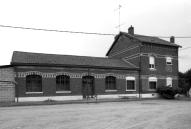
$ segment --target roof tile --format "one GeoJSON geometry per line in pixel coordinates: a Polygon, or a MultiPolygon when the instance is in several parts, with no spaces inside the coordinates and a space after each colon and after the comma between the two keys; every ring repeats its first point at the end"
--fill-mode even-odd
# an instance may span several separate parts
{"type": "Polygon", "coordinates": [[[135,38],[141,41],[142,42],[150,43],[162,45],[173,46],[177,47],[181,47],[181,46],[174,43],[172,43],[168,41],[161,39],[157,37],[151,36],[139,35],[137,34],[131,35],[125,32],[121,32],[125,35],[130,36],[135,38]]]}
{"type": "Polygon", "coordinates": [[[69,66],[73,65],[82,66],[87,66],[102,67],[106,67],[111,68],[109,67],[116,68],[120,68],[131,69],[138,68],[131,64],[123,61],[124,60],[118,59],[113,59],[101,57],[94,57],[82,56],[64,55],[50,54],[36,53],[26,52],[14,51],[13,53],[12,60],[11,64],[31,64],[40,65],[44,64],[51,65],[61,65],[65,66],[69,65],[69,66]]]}

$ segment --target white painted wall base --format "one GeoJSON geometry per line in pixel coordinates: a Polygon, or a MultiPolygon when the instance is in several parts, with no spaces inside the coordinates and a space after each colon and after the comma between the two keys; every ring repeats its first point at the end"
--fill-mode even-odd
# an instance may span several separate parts
{"type": "MultiPolygon", "coordinates": [[[[115,98],[130,97],[137,97],[138,99],[139,95],[140,94],[112,94],[108,95],[98,95],[98,99],[110,99],[115,98]]],[[[158,93],[150,93],[146,94],[142,94],[140,95],[142,99],[143,98],[155,98],[159,97],[158,93]]]]}
{"type": "Polygon", "coordinates": [[[108,95],[98,95],[98,99],[116,99],[114,98],[118,99],[116,98],[129,97],[138,97],[138,94],[112,94],[108,95]]]}
{"type": "Polygon", "coordinates": [[[157,93],[150,93],[148,94],[142,94],[142,98],[158,98],[159,96],[159,94],[157,93]]]}
{"type": "MultiPolygon", "coordinates": [[[[84,99],[82,97],[82,95],[77,95],[79,96],[51,96],[35,97],[19,97],[18,100],[20,102],[32,102],[51,100],[60,101],[75,100],[80,100],[84,99]]],[[[97,99],[115,99],[125,97],[131,97],[135,98],[134,97],[138,98],[139,96],[139,94],[112,94],[108,95],[99,95],[98,94],[97,99]]],[[[141,94],[141,98],[156,98],[160,96],[156,93],[150,93],[148,94],[141,94]]],[[[17,98],[15,98],[15,101],[17,101],[17,98]]]]}
{"type": "MultiPolygon", "coordinates": [[[[19,97],[18,100],[20,102],[34,102],[37,101],[35,102],[41,101],[52,100],[59,101],[74,100],[82,100],[82,96],[81,95],[79,96],[53,96],[39,97],[19,97]]],[[[17,98],[15,98],[15,101],[17,101],[17,98]]]]}

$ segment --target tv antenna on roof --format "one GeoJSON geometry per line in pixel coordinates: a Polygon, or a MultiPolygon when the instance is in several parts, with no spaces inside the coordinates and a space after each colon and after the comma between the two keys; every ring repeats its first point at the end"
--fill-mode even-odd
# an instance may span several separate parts
{"type": "Polygon", "coordinates": [[[121,21],[121,11],[122,5],[120,4],[120,0],[119,0],[119,4],[117,9],[114,10],[117,11],[118,11],[118,25],[115,27],[119,29],[119,33],[120,32],[121,26],[125,24],[124,22],[122,25],[120,19],[121,21]]]}

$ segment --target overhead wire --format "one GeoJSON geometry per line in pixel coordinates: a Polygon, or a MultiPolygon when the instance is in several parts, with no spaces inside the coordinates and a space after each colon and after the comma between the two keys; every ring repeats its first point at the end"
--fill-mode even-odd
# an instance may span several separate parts
{"type": "MultiPolygon", "coordinates": [[[[38,28],[28,27],[17,26],[5,25],[0,25],[0,27],[8,28],[17,29],[21,29],[32,30],[47,31],[57,32],[72,33],[82,34],[95,35],[101,35],[110,36],[114,36],[118,34],[106,33],[91,32],[77,31],[65,30],[51,29],[38,28]]],[[[173,36],[176,38],[191,38],[191,36],[173,36]]],[[[163,38],[170,38],[170,36],[156,36],[154,37],[163,38]]]]}
{"type": "MultiPolygon", "coordinates": [[[[103,35],[108,36],[114,36],[118,34],[106,33],[102,33],[90,32],[76,31],[64,30],[50,29],[36,28],[28,27],[16,26],[4,25],[0,25],[0,27],[8,28],[19,29],[33,30],[46,31],[58,32],[71,33],[81,34],[94,35],[100,35],[105,36],[103,35]]],[[[191,36],[177,36],[174,38],[191,38],[191,36]]],[[[165,36],[156,36],[154,37],[163,38],[169,38],[171,37],[165,36]]],[[[188,47],[180,49],[180,51],[188,49],[190,49],[191,47],[188,47]]]]}
{"type": "MultiPolygon", "coordinates": [[[[173,36],[176,38],[191,38],[191,36],[173,36]]],[[[170,38],[170,35],[169,37],[167,36],[157,36],[155,37],[164,38],[170,38]]]]}
{"type": "Polygon", "coordinates": [[[181,49],[180,50],[180,51],[190,49],[191,47],[186,47],[181,49]]]}
{"type": "Polygon", "coordinates": [[[12,28],[17,29],[22,29],[33,30],[48,31],[57,32],[72,33],[84,34],[95,35],[108,35],[115,36],[115,34],[101,33],[87,32],[74,31],[64,30],[50,29],[36,28],[27,27],[15,26],[4,25],[0,25],[0,27],[12,28]]]}

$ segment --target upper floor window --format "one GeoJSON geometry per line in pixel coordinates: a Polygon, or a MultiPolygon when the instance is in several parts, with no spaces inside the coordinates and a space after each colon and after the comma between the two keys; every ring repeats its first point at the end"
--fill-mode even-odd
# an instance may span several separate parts
{"type": "Polygon", "coordinates": [[[108,76],[105,78],[106,90],[116,90],[116,77],[111,76],[108,76]]]}
{"type": "Polygon", "coordinates": [[[135,77],[126,77],[126,90],[129,91],[135,91],[136,90],[135,85],[135,77]]]}
{"type": "Polygon", "coordinates": [[[166,57],[166,64],[168,65],[172,65],[172,58],[170,57],[166,57]]]}
{"type": "Polygon", "coordinates": [[[70,77],[66,75],[58,75],[60,76],[56,76],[56,91],[70,91],[70,77]]]}
{"type": "Polygon", "coordinates": [[[171,77],[167,77],[166,80],[166,85],[170,87],[172,87],[172,78],[171,77]]]}
{"type": "Polygon", "coordinates": [[[149,89],[156,90],[157,88],[157,78],[155,77],[149,77],[149,89]]]}
{"type": "Polygon", "coordinates": [[[149,68],[154,69],[155,69],[155,58],[152,56],[150,56],[149,59],[149,68]]]}
{"type": "Polygon", "coordinates": [[[39,75],[27,75],[26,78],[26,92],[42,92],[42,77],[39,75]]]}

